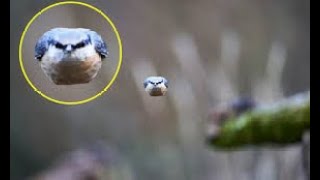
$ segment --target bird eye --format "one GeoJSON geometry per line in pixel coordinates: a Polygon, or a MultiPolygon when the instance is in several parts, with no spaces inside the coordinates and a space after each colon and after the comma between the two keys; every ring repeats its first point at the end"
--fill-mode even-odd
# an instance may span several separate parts
{"type": "Polygon", "coordinates": [[[77,44],[73,47],[76,49],[77,48],[81,48],[85,46],[85,43],[83,42],[81,42],[77,44]]]}
{"type": "Polygon", "coordinates": [[[55,46],[56,48],[60,49],[64,49],[64,46],[60,43],[56,43],[55,46]]]}

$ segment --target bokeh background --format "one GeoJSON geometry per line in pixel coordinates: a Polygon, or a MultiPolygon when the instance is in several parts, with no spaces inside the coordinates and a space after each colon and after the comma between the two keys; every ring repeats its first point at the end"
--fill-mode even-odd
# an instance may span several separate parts
{"type": "MultiPolygon", "coordinates": [[[[128,180],[235,180],[306,180],[302,167],[301,144],[295,144],[283,147],[246,147],[234,152],[222,152],[209,147],[204,143],[206,118],[209,109],[216,104],[241,96],[252,96],[262,103],[268,103],[310,89],[310,0],[273,0],[265,1],[243,0],[201,0],[197,1],[185,0],[164,0],[160,1],[138,0],[83,1],[98,7],[110,17],[118,28],[123,44],[123,63],[118,77],[108,92],[94,101],[78,106],[65,106],[52,103],[42,98],[29,87],[23,76],[19,67],[18,52],[19,41],[24,28],[30,19],[43,8],[57,1],[42,0],[22,1],[11,1],[10,14],[10,58],[10,171],[11,179],[16,180],[24,179],[39,173],[51,166],[53,162],[70,152],[86,144],[98,141],[102,142],[115,151],[117,162],[113,167],[113,179],[128,180]],[[142,82],[148,75],[163,75],[170,80],[168,96],[153,99],[144,92],[142,82]]],[[[85,24],[91,27],[102,27],[93,15],[86,18],[78,18],[77,12],[64,12],[65,17],[61,18],[61,24],[67,20],[85,24]]],[[[92,85],[99,89],[99,83],[92,85]]]]}

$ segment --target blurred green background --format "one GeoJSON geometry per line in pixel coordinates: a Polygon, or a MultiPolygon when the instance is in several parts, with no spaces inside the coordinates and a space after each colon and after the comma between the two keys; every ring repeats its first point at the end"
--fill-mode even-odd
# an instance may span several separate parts
{"type": "MultiPolygon", "coordinates": [[[[112,179],[161,180],[235,180],[305,180],[302,168],[300,144],[280,148],[266,147],[247,147],[235,152],[223,152],[208,148],[204,142],[205,123],[208,111],[213,105],[243,95],[254,96],[259,102],[266,103],[309,89],[310,83],[310,0],[274,0],[264,1],[244,0],[240,1],[232,0],[164,0],[160,1],[150,0],[136,0],[84,1],[99,8],[111,18],[119,30],[123,45],[123,63],[118,78],[106,94],[91,102],[77,106],[65,106],[52,103],[42,98],[29,87],[23,76],[19,67],[18,52],[19,41],[24,28],[30,19],[43,8],[57,1],[42,0],[24,1],[10,1],[10,92],[10,175],[12,180],[21,180],[34,175],[50,167],[55,160],[66,153],[86,144],[100,140],[117,151],[120,160],[114,171],[120,175],[112,179]],[[145,93],[142,85],[143,79],[151,75],[164,75],[170,82],[168,95],[160,98],[152,98],[145,93]]],[[[96,28],[103,32],[102,26],[96,18],[79,11],[69,11],[60,13],[59,19],[52,17],[54,24],[62,24],[67,21],[96,28]]],[[[106,28],[106,36],[110,37],[110,47],[117,46],[109,35],[106,28]]],[[[108,60],[113,64],[117,63],[116,55],[108,60]]],[[[92,88],[101,89],[101,83],[92,84],[92,88]]],[[[52,25],[49,20],[43,30],[52,25]]],[[[71,96],[73,91],[61,91],[71,96]]],[[[34,45],[30,40],[30,53],[34,45]]],[[[36,64],[26,57],[25,61],[36,64]]],[[[103,72],[109,72],[106,66],[103,72]]],[[[32,57],[32,53],[25,56],[32,57]]]]}

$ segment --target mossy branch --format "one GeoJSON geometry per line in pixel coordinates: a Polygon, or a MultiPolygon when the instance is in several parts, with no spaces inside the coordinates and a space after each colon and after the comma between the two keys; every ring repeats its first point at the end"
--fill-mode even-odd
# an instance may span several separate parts
{"type": "Polygon", "coordinates": [[[214,140],[210,141],[210,144],[217,148],[230,149],[236,148],[248,145],[260,145],[269,144],[284,145],[292,143],[301,142],[304,132],[310,128],[310,94],[308,91],[307,93],[299,94],[274,105],[263,107],[259,107],[252,110],[237,117],[233,117],[228,120],[221,126],[221,130],[218,136],[214,140]]]}

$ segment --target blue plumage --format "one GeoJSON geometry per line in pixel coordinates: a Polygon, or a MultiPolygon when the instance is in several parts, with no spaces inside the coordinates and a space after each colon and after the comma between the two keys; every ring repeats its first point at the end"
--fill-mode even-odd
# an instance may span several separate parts
{"type": "Polygon", "coordinates": [[[85,42],[89,41],[90,42],[94,45],[96,52],[100,55],[102,59],[108,56],[108,52],[107,45],[99,34],[89,29],[79,28],[73,28],[75,29],[67,28],[55,28],[48,31],[42,35],[38,41],[35,46],[35,58],[40,61],[48,49],[50,45],[57,45],[63,44],[61,45],[72,44],[74,48],[75,46],[76,48],[76,44],[82,41],[85,42]]]}
{"type": "Polygon", "coordinates": [[[164,77],[158,76],[151,76],[147,78],[146,78],[143,83],[145,90],[145,91],[149,93],[149,95],[154,96],[162,96],[166,94],[168,86],[168,79],[167,81],[164,77]]]}
{"type": "Polygon", "coordinates": [[[103,58],[107,57],[108,56],[108,52],[106,43],[103,40],[100,35],[93,31],[90,30],[86,32],[90,38],[93,43],[94,43],[95,49],[101,56],[103,58]]]}
{"type": "Polygon", "coordinates": [[[162,83],[167,87],[168,87],[168,80],[163,77],[159,76],[151,76],[147,78],[144,80],[144,84],[143,82],[145,89],[146,87],[149,83],[155,85],[162,83]]]}
{"type": "Polygon", "coordinates": [[[50,31],[46,33],[38,40],[38,41],[35,47],[35,59],[40,60],[48,49],[49,48],[49,44],[53,43],[53,41],[50,31]]]}

